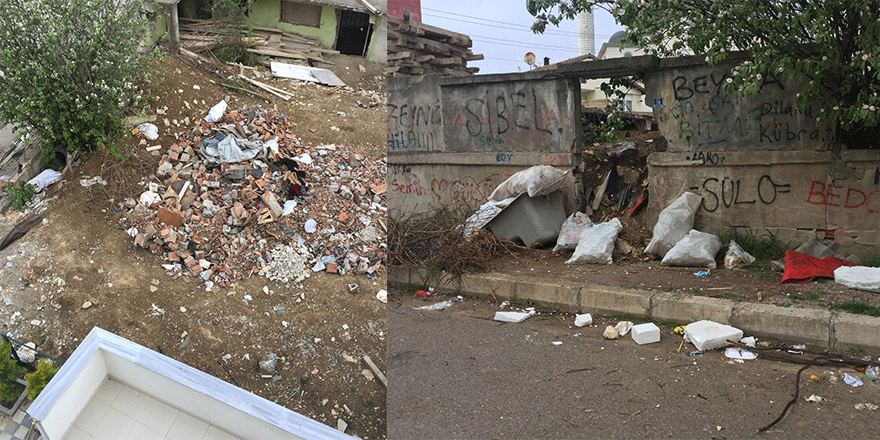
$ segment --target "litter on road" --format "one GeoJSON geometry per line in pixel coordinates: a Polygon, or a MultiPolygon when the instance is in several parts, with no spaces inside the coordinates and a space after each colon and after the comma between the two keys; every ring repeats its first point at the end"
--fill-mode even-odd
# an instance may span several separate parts
{"type": "Polygon", "coordinates": [[[524,321],[537,313],[531,308],[524,312],[506,311],[499,311],[495,313],[494,320],[503,322],[512,323],[520,323],[524,321]]]}
{"type": "Polygon", "coordinates": [[[742,330],[730,326],[707,320],[702,320],[686,325],[684,331],[684,337],[686,341],[690,342],[700,351],[706,351],[711,350],[725,346],[727,340],[739,341],[743,336],[742,330]]]}

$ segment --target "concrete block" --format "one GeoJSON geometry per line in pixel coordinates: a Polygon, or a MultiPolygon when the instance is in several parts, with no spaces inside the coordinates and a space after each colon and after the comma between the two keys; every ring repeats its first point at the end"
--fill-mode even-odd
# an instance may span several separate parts
{"type": "Polygon", "coordinates": [[[832,330],[832,335],[830,343],[830,349],[837,351],[842,351],[851,348],[860,348],[876,350],[880,336],[880,318],[863,315],[858,315],[838,312],[832,314],[831,322],[832,330]]]}
{"type": "Polygon", "coordinates": [[[611,286],[587,285],[581,289],[581,302],[579,311],[602,315],[622,315],[646,318],[650,317],[651,292],[611,286]]]}
{"type": "Polygon", "coordinates": [[[645,323],[643,324],[634,325],[631,330],[633,339],[637,344],[641,345],[660,341],[660,329],[653,323],[645,323]]]}
{"type": "Polygon", "coordinates": [[[731,324],[747,333],[774,339],[782,339],[791,344],[802,343],[830,349],[831,319],[831,311],[816,309],[786,308],[771,305],[748,303],[737,303],[731,315],[731,324]]]}
{"type": "Polygon", "coordinates": [[[651,319],[658,321],[668,321],[685,324],[701,320],[709,320],[725,324],[729,324],[734,305],[732,301],[714,298],[710,298],[676,293],[659,293],[652,296],[651,301],[651,319]]]}
{"type": "Polygon", "coordinates": [[[515,295],[517,300],[522,301],[529,300],[543,307],[554,307],[566,312],[577,312],[580,304],[580,298],[581,284],[575,282],[565,281],[550,282],[546,279],[530,278],[520,280],[517,284],[515,295]]]}

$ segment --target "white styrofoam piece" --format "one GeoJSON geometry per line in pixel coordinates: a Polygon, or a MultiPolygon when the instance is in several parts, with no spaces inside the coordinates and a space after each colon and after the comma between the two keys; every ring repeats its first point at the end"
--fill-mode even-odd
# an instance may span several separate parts
{"type": "Polygon", "coordinates": [[[575,326],[579,327],[583,327],[589,325],[591,325],[593,321],[592,318],[591,314],[587,313],[588,314],[580,314],[576,315],[575,324],[575,326]]]}
{"type": "Polygon", "coordinates": [[[660,341],[660,329],[653,323],[645,323],[632,326],[631,330],[633,339],[637,344],[641,345],[660,341]]]}
{"type": "Polygon", "coordinates": [[[290,78],[305,81],[315,82],[331,86],[345,86],[344,82],[340,79],[330,70],[306,66],[302,66],[272,61],[270,64],[271,70],[274,75],[285,78],[290,78]]]}
{"type": "Polygon", "coordinates": [[[757,358],[757,354],[747,350],[737,347],[727,347],[724,353],[726,357],[734,359],[751,360],[757,358]]]}
{"type": "Polygon", "coordinates": [[[743,337],[743,331],[734,327],[707,320],[702,320],[686,325],[684,332],[685,338],[694,344],[697,350],[704,351],[715,349],[725,346],[728,339],[738,341],[743,337]]]}
{"type": "Polygon", "coordinates": [[[513,323],[519,323],[524,321],[536,313],[534,311],[524,312],[511,312],[513,311],[504,312],[500,311],[495,314],[494,320],[499,321],[513,323]]]}
{"type": "Polygon", "coordinates": [[[861,266],[842,266],[834,271],[834,278],[835,282],[849,288],[880,293],[880,268],[861,266]]]}

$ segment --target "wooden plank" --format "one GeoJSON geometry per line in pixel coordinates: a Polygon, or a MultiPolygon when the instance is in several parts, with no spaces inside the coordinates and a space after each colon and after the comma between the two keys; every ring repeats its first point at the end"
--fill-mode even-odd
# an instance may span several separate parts
{"type": "Polygon", "coordinates": [[[401,52],[393,53],[389,53],[387,56],[387,61],[392,61],[401,59],[405,59],[412,58],[414,54],[410,51],[403,51],[401,52]]]}
{"type": "Polygon", "coordinates": [[[287,96],[279,93],[280,90],[268,85],[258,81],[254,80],[243,75],[237,75],[241,78],[262,89],[286,101],[290,100],[292,96],[287,96]]]}
{"type": "Polygon", "coordinates": [[[484,55],[482,54],[469,54],[469,55],[465,57],[466,61],[471,61],[482,60],[484,59],[484,55]]]}
{"type": "Polygon", "coordinates": [[[434,60],[436,58],[435,55],[421,55],[419,56],[414,57],[415,61],[420,63],[427,62],[434,60]]]}
{"type": "Polygon", "coordinates": [[[428,34],[436,36],[459,40],[466,43],[467,47],[471,47],[470,37],[466,35],[441,28],[421,23],[399,19],[394,17],[388,16],[389,24],[394,25],[405,25],[411,28],[419,28],[424,34],[428,34]]]}
{"type": "Polygon", "coordinates": [[[254,53],[262,55],[279,57],[291,59],[306,60],[309,58],[302,55],[296,55],[289,52],[283,52],[279,50],[275,50],[266,48],[249,48],[248,51],[254,53]]]}
{"type": "Polygon", "coordinates": [[[452,65],[460,65],[465,61],[460,57],[449,57],[447,58],[436,58],[428,62],[430,63],[428,64],[445,66],[452,65]]]}

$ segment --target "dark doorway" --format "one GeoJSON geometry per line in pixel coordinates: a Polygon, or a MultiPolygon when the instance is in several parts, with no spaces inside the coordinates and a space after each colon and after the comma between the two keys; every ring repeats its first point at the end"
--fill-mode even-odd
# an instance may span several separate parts
{"type": "Polygon", "coordinates": [[[365,55],[369,42],[369,37],[371,28],[370,17],[368,14],[358,12],[343,10],[340,15],[339,26],[336,45],[336,49],[343,54],[361,56],[365,55]]]}

